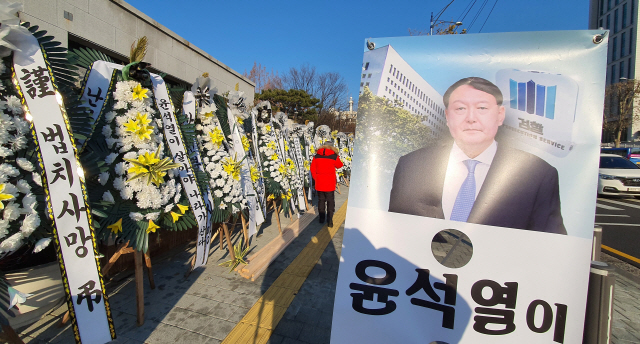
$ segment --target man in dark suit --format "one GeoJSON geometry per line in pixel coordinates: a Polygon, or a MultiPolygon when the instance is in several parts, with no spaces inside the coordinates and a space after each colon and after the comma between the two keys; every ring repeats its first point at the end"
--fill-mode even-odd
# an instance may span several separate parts
{"type": "Polygon", "coordinates": [[[460,80],[452,85],[443,96],[447,124],[451,137],[435,145],[423,148],[401,157],[396,167],[390,198],[389,211],[393,212],[495,226],[562,234],[566,234],[561,213],[557,170],[546,162],[534,155],[508,147],[494,140],[498,130],[504,120],[505,110],[502,104],[502,94],[497,86],[485,79],[473,77],[460,80]]]}

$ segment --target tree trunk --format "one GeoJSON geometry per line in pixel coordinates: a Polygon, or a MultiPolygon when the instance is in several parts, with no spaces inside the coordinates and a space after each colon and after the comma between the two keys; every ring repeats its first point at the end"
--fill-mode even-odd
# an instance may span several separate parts
{"type": "Polygon", "coordinates": [[[616,137],[614,141],[616,149],[617,148],[621,147],[620,146],[621,139],[622,129],[618,129],[616,133],[616,137]]]}

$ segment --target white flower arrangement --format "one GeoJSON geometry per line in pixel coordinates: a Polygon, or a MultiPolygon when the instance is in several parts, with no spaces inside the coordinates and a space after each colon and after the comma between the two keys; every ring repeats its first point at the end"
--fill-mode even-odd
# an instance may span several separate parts
{"type": "Polygon", "coordinates": [[[196,121],[196,140],[203,159],[203,167],[209,178],[209,186],[213,196],[214,221],[221,222],[225,220],[229,215],[247,208],[246,202],[243,198],[238,199],[233,197],[237,193],[242,193],[242,189],[240,167],[240,162],[234,157],[230,156],[226,148],[228,144],[224,133],[216,114],[217,108],[214,102],[203,107],[197,108],[196,121]]]}
{"type": "MultiPolygon", "coordinates": [[[[104,127],[99,131],[102,136],[94,136],[96,140],[104,139],[111,152],[103,158],[107,169],[95,176],[97,183],[104,187],[100,192],[102,204],[114,204],[106,207],[111,207],[126,204],[130,211],[113,218],[106,218],[102,226],[108,228],[102,232],[104,237],[113,234],[129,237],[128,230],[144,230],[148,233],[156,231],[159,226],[153,221],[160,221],[165,214],[165,224],[176,223],[189,207],[179,203],[182,198],[181,189],[175,186],[180,183],[178,174],[173,171],[179,166],[173,162],[165,145],[160,114],[154,107],[153,93],[135,80],[117,81],[113,95],[115,103],[112,111],[107,112],[103,117],[104,127]]],[[[142,243],[137,243],[139,249],[145,249],[142,243]]]]}
{"type": "MultiPolygon", "coordinates": [[[[34,243],[38,240],[51,235],[51,228],[49,223],[43,224],[41,220],[45,210],[45,204],[38,204],[34,190],[40,194],[43,192],[40,171],[36,169],[36,164],[29,159],[36,159],[25,152],[32,140],[30,124],[25,118],[21,101],[13,87],[3,87],[0,91],[0,255],[4,255],[15,251],[26,243],[34,243]],[[39,234],[34,235],[37,230],[39,234]]],[[[1,64],[0,73],[4,79],[10,79],[8,73],[11,69],[4,66],[4,60],[1,64]]]]}

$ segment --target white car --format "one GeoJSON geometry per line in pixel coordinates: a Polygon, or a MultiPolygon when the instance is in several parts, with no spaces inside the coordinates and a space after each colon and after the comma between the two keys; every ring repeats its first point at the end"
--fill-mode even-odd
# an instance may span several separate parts
{"type": "Polygon", "coordinates": [[[600,154],[598,192],[599,195],[625,195],[640,196],[640,167],[628,160],[615,154],[600,154]]]}

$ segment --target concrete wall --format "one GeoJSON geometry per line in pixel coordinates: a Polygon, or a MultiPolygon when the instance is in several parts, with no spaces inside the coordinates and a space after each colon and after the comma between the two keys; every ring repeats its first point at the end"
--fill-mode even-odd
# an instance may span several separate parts
{"type": "Polygon", "coordinates": [[[147,54],[144,61],[152,64],[153,68],[166,73],[189,84],[193,83],[197,77],[207,71],[220,93],[233,90],[238,82],[240,91],[244,91],[250,105],[254,97],[255,84],[213,57],[122,0],[18,0],[24,3],[24,11],[20,13],[20,18],[46,30],[66,47],[68,43],[68,35],[72,34],[115,53],[128,57],[131,45],[138,37],[147,36],[149,44],[147,54]],[[65,11],[72,14],[73,20],[65,19],[65,11]]]}

